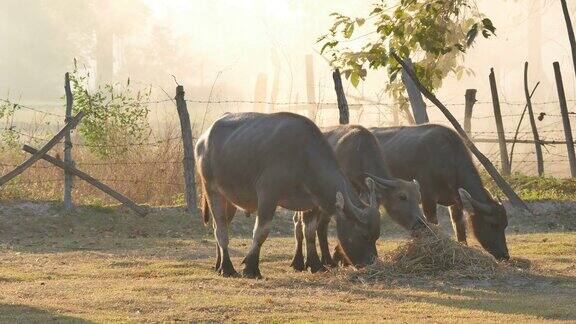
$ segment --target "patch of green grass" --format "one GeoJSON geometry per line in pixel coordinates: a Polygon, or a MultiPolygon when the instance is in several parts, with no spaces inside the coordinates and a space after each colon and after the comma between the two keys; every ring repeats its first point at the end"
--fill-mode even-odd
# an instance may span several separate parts
{"type": "MultiPolygon", "coordinates": [[[[526,201],[560,200],[561,201],[576,200],[576,179],[562,179],[547,177],[528,176],[520,174],[515,174],[506,178],[507,181],[520,197],[526,201]]],[[[498,193],[501,197],[503,195],[499,189],[486,173],[483,173],[482,176],[485,184],[490,191],[494,194],[498,193]]]]}

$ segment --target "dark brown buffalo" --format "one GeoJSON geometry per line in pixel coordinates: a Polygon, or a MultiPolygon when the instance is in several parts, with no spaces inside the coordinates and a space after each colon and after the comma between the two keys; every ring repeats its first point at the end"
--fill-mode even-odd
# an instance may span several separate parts
{"type": "Polygon", "coordinates": [[[244,276],[252,278],[261,277],[259,266],[260,249],[269,232],[270,222],[278,206],[297,211],[309,210],[318,207],[326,214],[336,214],[337,237],[344,253],[354,265],[362,266],[371,263],[377,255],[375,244],[379,236],[380,215],[374,197],[370,197],[371,206],[364,206],[341,170],[331,148],[313,122],[304,117],[289,113],[262,114],[254,113],[226,114],[215,122],[198,140],[195,153],[202,186],[204,219],[206,223],[211,212],[218,247],[216,270],[224,276],[237,275],[229,256],[228,245],[228,226],[237,208],[250,212],[258,211],[254,229],[252,247],[244,259],[244,276]]]}
{"type": "Polygon", "coordinates": [[[466,223],[463,216],[463,209],[467,212],[473,232],[482,247],[499,260],[509,259],[509,254],[506,242],[505,231],[508,223],[505,209],[502,204],[494,200],[485,188],[474,164],[470,153],[458,134],[446,127],[438,125],[430,124],[426,125],[403,127],[377,128],[370,129],[379,141],[386,162],[394,176],[405,179],[415,179],[420,183],[422,198],[422,207],[427,220],[433,223],[438,223],[436,212],[438,204],[450,207],[452,223],[459,242],[466,242],[466,223]]]}
{"type": "MultiPolygon", "coordinates": [[[[419,184],[415,181],[406,181],[392,177],[384,160],[378,141],[371,132],[362,126],[352,125],[346,125],[323,130],[323,134],[334,150],[338,162],[347,178],[361,195],[366,195],[370,192],[365,182],[366,175],[370,174],[376,182],[376,190],[375,194],[378,204],[384,206],[389,216],[404,228],[410,230],[423,226],[423,216],[419,205],[420,201],[419,184]]],[[[324,265],[335,266],[335,262],[331,259],[326,236],[330,215],[323,215],[317,208],[303,213],[296,213],[294,217],[296,245],[296,249],[292,265],[295,270],[301,271],[308,267],[314,272],[324,269],[324,265]],[[320,246],[322,253],[322,260],[318,258],[315,246],[316,233],[319,237],[320,246]],[[302,248],[302,241],[306,237],[307,257],[305,263],[302,248]]]]}
{"type": "MultiPolygon", "coordinates": [[[[468,213],[470,226],[482,247],[499,260],[510,259],[506,241],[505,230],[508,225],[506,211],[500,202],[496,202],[484,187],[478,172],[473,163],[471,155],[459,135],[450,129],[439,125],[428,124],[417,126],[378,128],[369,129],[378,140],[386,163],[394,176],[404,179],[415,179],[419,182],[422,198],[422,206],[427,220],[437,225],[436,204],[450,206],[452,223],[459,242],[466,242],[466,223],[463,216],[463,209],[468,213]]],[[[334,258],[340,261],[339,248],[337,247],[334,258]]],[[[324,240],[321,245],[328,245],[323,233],[319,238],[324,240]]],[[[343,263],[347,263],[345,258],[342,258],[343,263]]]]}

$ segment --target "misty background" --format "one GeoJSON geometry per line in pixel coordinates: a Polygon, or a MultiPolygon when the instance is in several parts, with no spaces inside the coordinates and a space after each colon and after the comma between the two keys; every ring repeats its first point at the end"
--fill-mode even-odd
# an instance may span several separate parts
{"type": "MultiPolygon", "coordinates": [[[[164,100],[173,96],[176,82],[185,86],[187,99],[201,102],[188,104],[194,123],[204,128],[215,118],[226,111],[250,111],[258,107],[252,103],[211,104],[205,101],[251,101],[256,100],[281,102],[287,105],[265,107],[265,111],[286,110],[306,114],[306,109],[297,103],[315,101],[320,109],[317,122],[323,125],[337,123],[331,68],[318,53],[319,49],[316,39],[328,30],[332,21],[329,13],[338,12],[352,16],[366,16],[370,10],[370,1],[349,0],[313,1],[279,0],[213,0],[209,1],[103,0],[1,0],[0,5],[0,95],[25,105],[36,105],[45,110],[63,112],[63,77],[65,72],[73,70],[75,58],[78,66],[90,72],[90,88],[112,82],[125,83],[129,77],[134,87],[153,88],[153,99],[164,100]],[[312,58],[312,84],[307,84],[306,55],[312,58]],[[259,78],[265,89],[258,99],[255,90],[259,78]]],[[[560,2],[551,0],[477,0],[480,10],[494,21],[497,37],[479,40],[466,56],[465,65],[475,72],[458,80],[453,76],[447,79],[437,95],[461,121],[463,114],[464,93],[467,88],[478,88],[478,101],[473,114],[480,118],[474,121],[473,130],[494,130],[488,75],[491,67],[495,68],[507,133],[514,130],[518,118],[512,117],[522,111],[524,105],[523,68],[525,60],[530,62],[529,82],[531,87],[538,81],[542,82],[533,99],[536,112],[559,113],[558,103],[546,104],[557,99],[552,63],[560,61],[570,111],[574,111],[576,82],[560,2]]],[[[344,81],[349,103],[381,102],[381,106],[369,106],[351,111],[351,122],[367,126],[388,125],[391,119],[390,108],[395,105],[381,94],[388,77],[382,72],[369,71],[367,79],[356,88],[344,81]]],[[[151,119],[158,120],[175,115],[175,107],[169,102],[152,107],[151,119]]],[[[548,116],[540,125],[546,130],[562,132],[559,120],[548,116]]],[[[446,124],[446,119],[429,103],[428,108],[431,121],[446,124]]],[[[32,115],[20,115],[17,119],[25,124],[32,115]]],[[[576,1],[569,1],[572,12],[576,14],[576,1]]],[[[525,144],[522,148],[529,152],[534,148],[525,144]]],[[[355,41],[365,42],[370,35],[355,41]]],[[[526,119],[523,130],[529,127],[526,119]]]]}

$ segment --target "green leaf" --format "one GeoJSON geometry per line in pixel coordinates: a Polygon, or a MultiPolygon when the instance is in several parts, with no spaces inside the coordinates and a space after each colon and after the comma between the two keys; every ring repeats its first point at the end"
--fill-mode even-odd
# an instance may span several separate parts
{"type": "Polygon", "coordinates": [[[468,32],[467,35],[467,41],[466,43],[469,48],[471,45],[474,41],[478,33],[477,24],[474,24],[468,32]]]}
{"type": "Polygon", "coordinates": [[[488,30],[489,31],[493,34],[495,34],[496,29],[494,26],[492,22],[489,18],[485,18],[482,20],[483,28],[488,30]]]}
{"type": "Polygon", "coordinates": [[[344,37],[348,39],[351,37],[354,31],[354,24],[349,22],[344,31],[344,37]]]}
{"type": "Polygon", "coordinates": [[[382,8],[378,7],[375,7],[370,14],[370,16],[372,16],[381,12],[382,12],[382,8]]]}
{"type": "Polygon", "coordinates": [[[352,84],[355,88],[358,86],[360,79],[360,77],[357,71],[352,71],[351,75],[350,76],[350,80],[352,84]]]}
{"type": "Polygon", "coordinates": [[[326,49],[326,48],[331,47],[329,48],[333,48],[340,42],[336,41],[331,41],[333,42],[329,42],[325,43],[321,49],[320,54],[323,54],[326,49]]]}

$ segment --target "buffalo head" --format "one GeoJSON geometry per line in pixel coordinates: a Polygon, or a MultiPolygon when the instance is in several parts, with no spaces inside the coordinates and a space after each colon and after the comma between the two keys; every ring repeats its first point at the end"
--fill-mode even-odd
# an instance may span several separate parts
{"type": "Polygon", "coordinates": [[[502,204],[491,199],[487,202],[481,202],[474,199],[464,188],[459,188],[459,193],[463,208],[469,215],[471,226],[476,237],[482,247],[498,260],[509,260],[509,254],[506,242],[505,231],[508,224],[506,210],[502,204]]]}
{"type": "Polygon", "coordinates": [[[419,204],[421,199],[420,190],[420,186],[416,180],[410,181],[406,181],[398,178],[384,179],[370,174],[366,174],[376,182],[376,191],[378,202],[384,206],[389,216],[397,223],[407,230],[415,230],[424,227],[424,217],[419,204]]]}
{"type": "Polygon", "coordinates": [[[343,194],[339,192],[336,195],[335,211],[337,222],[337,236],[342,254],[342,257],[347,259],[350,263],[358,267],[362,267],[371,264],[377,257],[376,242],[380,235],[380,216],[378,208],[375,185],[372,179],[367,178],[366,183],[370,191],[369,200],[369,205],[361,208],[353,204],[347,191],[343,194]]]}

